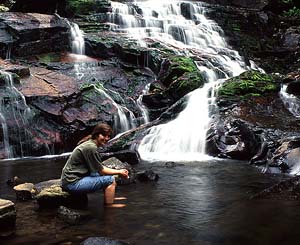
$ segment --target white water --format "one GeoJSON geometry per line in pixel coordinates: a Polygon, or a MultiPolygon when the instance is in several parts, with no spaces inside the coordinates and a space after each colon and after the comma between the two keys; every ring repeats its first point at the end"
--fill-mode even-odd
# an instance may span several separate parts
{"type": "Polygon", "coordinates": [[[215,107],[214,103],[215,97],[215,89],[222,81],[222,79],[238,75],[247,69],[249,69],[237,51],[233,50],[227,45],[221,29],[215,22],[206,18],[204,14],[207,10],[200,3],[184,1],[163,1],[152,0],[148,1],[135,1],[131,4],[125,4],[117,2],[112,2],[113,12],[110,17],[110,21],[114,23],[111,28],[113,30],[127,33],[130,37],[139,41],[141,45],[146,45],[146,41],[150,39],[156,41],[160,42],[169,47],[174,47],[183,54],[188,55],[192,52],[195,54],[199,54],[201,58],[205,57],[205,62],[197,62],[197,66],[206,79],[206,83],[203,88],[194,91],[187,95],[188,99],[188,105],[179,115],[176,119],[166,124],[156,126],[151,128],[140,144],[138,150],[142,159],[151,161],[160,160],[177,161],[186,160],[202,160],[209,157],[205,153],[205,139],[210,119],[211,110],[215,107]],[[190,14],[183,16],[181,12],[183,4],[189,9],[190,14]]]}
{"type": "Polygon", "coordinates": [[[143,121],[143,123],[148,123],[150,121],[149,117],[149,113],[147,107],[143,104],[142,99],[143,95],[148,93],[150,86],[150,84],[147,84],[145,88],[142,92],[142,93],[138,98],[136,102],[137,106],[141,112],[143,121]]]}
{"type": "Polygon", "coordinates": [[[280,96],[286,108],[296,117],[300,117],[300,98],[292,94],[286,93],[287,85],[283,85],[280,92],[280,96]]]}
{"type": "Polygon", "coordinates": [[[72,44],[72,53],[80,55],[84,55],[85,53],[85,49],[84,34],[80,29],[78,25],[75,23],[70,23],[71,32],[72,44]]]}

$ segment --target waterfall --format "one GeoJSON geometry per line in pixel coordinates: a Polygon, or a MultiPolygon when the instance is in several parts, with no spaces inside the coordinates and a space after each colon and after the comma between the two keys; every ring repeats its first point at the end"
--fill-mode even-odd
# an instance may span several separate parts
{"type": "Polygon", "coordinates": [[[286,108],[296,117],[300,117],[300,98],[292,94],[290,94],[286,92],[287,88],[287,85],[283,85],[281,88],[280,93],[281,100],[282,100],[286,108]]]}
{"type": "Polygon", "coordinates": [[[168,123],[152,127],[139,145],[138,150],[143,160],[170,160],[175,161],[186,160],[201,160],[206,157],[205,152],[205,142],[206,134],[211,118],[212,111],[215,107],[215,93],[216,89],[223,80],[230,77],[238,75],[249,68],[237,51],[233,50],[227,45],[221,28],[212,20],[207,19],[205,16],[207,10],[202,3],[189,1],[167,1],[150,0],[148,1],[134,1],[129,4],[125,4],[117,2],[112,2],[112,7],[113,11],[110,16],[111,26],[111,30],[127,33],[130,37],[139,41],[141,45],[145,45],[147,39],[151,39],[159,42],[169,47],[175,47],[181,54],[188,55],[192,52],[194,55],[199,54],[201,58],[205,57],[205,61],[197,62],[197,67],[202,74],[206,81],[204,87],[196,90],[187,95],[188,104],[184,110],[179,114],[177,118],[168,123]]]}
{"type": "Polygon", "coordinates": [[[23,156],[24,148],[26,146],[26,142],[24,142],[28,136],[27,130],[29,126],[29,120],[33,115],[30,109],[27,105],[24,95],[14,86],[13,78],[11,74],[7,72],[1,71],[1,82],[4,82],[0,89],[1,96],[0,103],[0,118],[2,130],[3,140],[2,148],[4,149],[5,158],[10,158],[14,157],[15,153],[9,141],[9,135],[13,133],[15,135],[15,139],[18,141],[17,148],[18,146],[19,155],[23,156]]]}
{"type": "Polygon", "coordinates": [[[148,92],[150,88],[150,84],[147,84],[145,88],[142,92],[142,93],[138,98],[136,102],[137,106],[141,112],[143,121],[143,123],[148,123],[150,121],[149,116],[148,110],[144,104],[143,105],[142,99],[143,95],[148,93],[148,92]]]}
{"type": "Polygon", "coordinates": [[[69,23],[70,25],[71,30],[72,46],[72,53],[80,55],[84,55],[85,53],[85,45],[83,33],[80,29],[78,25],[75,23],[69,23]]]}
{"type": "Polygon", "coordinates": [[[105,88],[104,87],[100,88],[94,85],[93,84],[94,89],[106,99],[108,99],[116,109],[118,111],[117,112],[114,116],[114,128],[117,134],[122,133],[136,127],[134,114],[128,109],[116,103],[111,96],[107,93],[105,88]]]}

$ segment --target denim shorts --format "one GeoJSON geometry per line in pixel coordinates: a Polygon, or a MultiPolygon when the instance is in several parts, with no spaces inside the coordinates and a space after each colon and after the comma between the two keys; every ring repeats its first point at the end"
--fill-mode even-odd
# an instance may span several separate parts
{"type": "Polygon", "coordinates": [[[78,181],[73,183],[68,184],[65,188],[68,191],[78,193],[84,193],[95,192],[95,191],[104,189],[115,181],[114,176],[102,176],[98,173],[94,173],[89,176],[84,177],[78,181]]]}

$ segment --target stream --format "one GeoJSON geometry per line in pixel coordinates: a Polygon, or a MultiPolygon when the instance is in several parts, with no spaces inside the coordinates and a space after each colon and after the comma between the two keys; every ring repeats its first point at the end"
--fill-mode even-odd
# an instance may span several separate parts
{"type": "Polygon", "coordinates": [[[250,200],[250,196],[286,178],[286,176],[277,174],[264,174],[259,169],[240,161],[214,159],[203,162],[197,162],[179,163],[172,167],[160,162],[152,163],[144,162],[134,168],[138,170],[151,169],[160,176],[158,182],[139,182],[130,185],[118,186],[116,195],[127,197],[125,208],[111,209],[103,208],[103,197],[102,193],[89,194],[88,210],[92,217],[76,225],[67,224],[57,216],[56,210],[39,211],[34,201],[22,202],[16,200],[13,190],[6,184],[6,180],[14,176],[18,176],[24,180],[35,183],[50,179],[59,178],[61,169],[64,164],[66,157],[59,157],[47,159],[32,159],[1,161],[0,166],[0,197],[15,201],[17,212],[16,234],[6,238],[0,238],[1,244],[78,244],[89,237],[109,237],[136,244],[272,244],[296,244],[300,237],[298,230],[300,223],[299,202],[295,201],[261,200],[250,200]]]}

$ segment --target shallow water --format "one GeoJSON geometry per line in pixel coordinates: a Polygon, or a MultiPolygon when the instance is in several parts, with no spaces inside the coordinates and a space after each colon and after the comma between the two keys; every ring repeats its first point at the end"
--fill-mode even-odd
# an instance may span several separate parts
{"type": "Polygon", "coordinates": [[[117,196],[126,196],[128,200],[122,201],[127,206],[120,209],[104,209],[102,193],[90,194],[88,210],[94,216],[79,225],[70,225],[65,223],[57,217],[55,211],[37,211],[35,202],[17,202],[11,188],[6,185],[5,181],[11,177],[16,175],[27,181],[35,183],[49,179],[58,178],[65,159],[53,159],[0,162],[0,177],[1,181],[0,190],[1,198],[11,199],[16,203],[17,213],[17,222],[15,234],[8,238],[2,238],[1,244],[78,244],[89,236],[104,236],[122,240],[135,244],[268,244],[272,243],[281,244],[296,244],[300,237],[298,230],[300,223],[299,201],[249,200],[251,195],[279,181],[285,177],[281,175],[262,174],[259,170],[243,162],[223,160],[212,160],[207,162],[187,163],[170,168],[162,163],[144,163],[136,167],[140,169],[153,169],[160,177],[158,182],[142,183],[138,182],[127,186],[119,186],[117,190],[117,196]]]}

